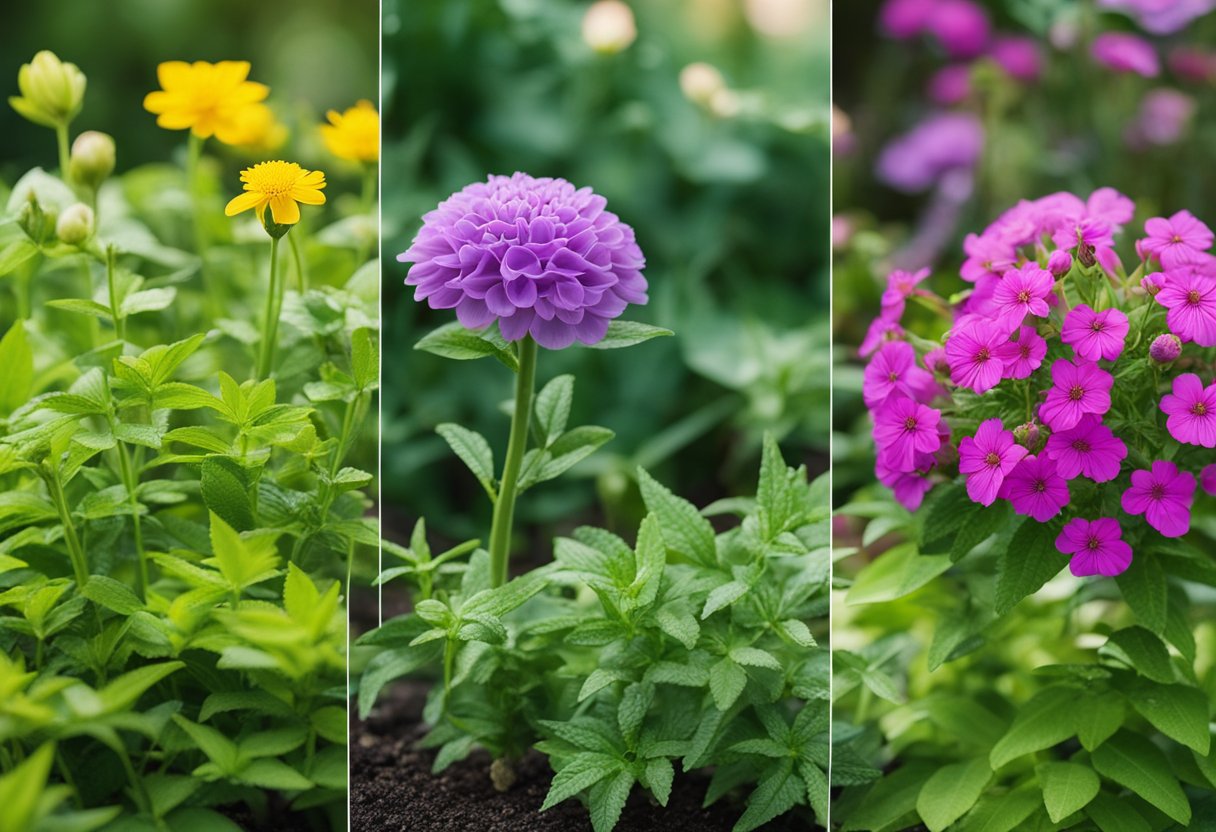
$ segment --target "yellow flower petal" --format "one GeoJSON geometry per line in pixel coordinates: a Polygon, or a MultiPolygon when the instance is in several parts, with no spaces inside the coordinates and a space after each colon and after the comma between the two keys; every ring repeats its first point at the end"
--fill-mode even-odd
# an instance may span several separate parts
{"type": "Polygon", "coordinates": [[[270,198],[269,203],[273,218],[276,223],[283,225],[296,224],[300,219],[300,213],[298,205],[289,195],[281,194],[270,198]]]}
{"type": "Polygon", "coordinates": [[[262,195],[254,192],[245,192],[231,199],[225,209],[225,214],[230,217],[254,207],[265,198],[262,195]]]}
{"type": "Polygon", "coordinates": [[[296,201],[304,204],[313,205],[317,205],[324,204],[326,200],[325,194],[318,190],[311,188],[297,186],[292,189],[289,196],[296,201]]]}

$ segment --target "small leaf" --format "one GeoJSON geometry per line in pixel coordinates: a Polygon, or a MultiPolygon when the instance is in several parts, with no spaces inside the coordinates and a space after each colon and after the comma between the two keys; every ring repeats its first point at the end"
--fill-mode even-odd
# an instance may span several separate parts
{"type": "Polygon", "coordinates": [[[1062,762],[1047,762],[1036,766],[1036,772],[1043,791],[1045,805],[1052,821],[1058,823],[1088,805],[1097,795],[1100,789],[1100,780],[1090,767],[1074,763],[1062,762]]]}
{"type": "Polygon", "coordinates": [[[1121,731],[1091,753],[1092,763],[1099,773],[1127,788],[1183,826],[1190,824],[1191,808],[1188,800],[1163,753],[1150,740],[1128,731],[1121,731]]]}
{"type": "Polygon", "coordinates": [[[534,406],[536,425],[541,435],[542,445],[547,448],[565,431],[573,401],[574,375],[561,375],[546,384],[536,397],[534,406]]]}
{"type": "Polygon", "coordinates": [[[598,343],[586,345],[593,349],[615,349],[631,346],[658,337],[665,337],[675,335],[671,330],[643,323],[624,321],[618,319],[610,322],[605,337],[598,343]]]}
{"type": "Polygon", "coordinates": [[[655,480],[645,470],[638,468],[638,482],[648,511],[658,516],[667,547],[692,562],[708,566],[716,565],[716,545],[713,527],[692,504],[675,495],[655,480]]]}
{"type": "Polygon", "coordinates": [[[208,509],[237,531],[248,531],[256,526],[251,497],[252,485],[250,474],[246,468],[233,458],[224,456],[207,456],[201,464],[201,492],[208,509]]]}
{"type": "Polygon", "coordinates": [[[415,349],[456,360],[474,360],[490,356],[494,357],[513,370],[518,370],[518,359],[513,351],[499,347],[489,339],[467,329],[457,322],[452,322],[438,328],[425,336],[415,345],[415,349]]]}
{"type": "Polygon", "coordinates": [[[736,701],[746,686],[748,677],[744,669],[728,657],[724,657],[714,664],[709,670],[709,683],[711,694],[718,709],[722,711],[728,710],[736,701]]]}
{"type": "Polygon", "coordinates": [[[1133,626],[1117,631],[1110,636],[1104,649],[1127,663],[1141,675],[1154,681],[1166,684],[1174,682],[1174,675],[1167,648],[1158,636],[1143,627],[1133,626]]]}
{"type": "Polygon", "coordinates": [[[453,423],[445,423],[437,426],[436,431],[448,444],[454,452],[475,476],[492,500],[496,499],[492,449],[487,441],[481,434],[453,423]]]}
{"type": "Polygon", "coordinates": [[[90,577],[82,591],[85,597],[104,607],[121,615],[128,616],[144,608],[143,604],[127,585],[108,577],[97,575],[90,577]]]}
{"type": "Polygon", "coordinates": [[[960,818],[974,806],[992,777],[992,770],[986,759],[977,758],[971,760],[942,767],[927,780],[918,795],[916,807],[922,819],[931,832],[940,832],[960,818]]]}

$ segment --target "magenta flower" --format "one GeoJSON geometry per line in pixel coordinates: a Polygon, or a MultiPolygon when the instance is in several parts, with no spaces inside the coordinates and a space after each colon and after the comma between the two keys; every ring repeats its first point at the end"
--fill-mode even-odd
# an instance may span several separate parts
{"type": "Polygon", "coordinates": [[[1216,6],[1213,0],[1099,0],[1098,7],[1121,11],[1134,18],[1146,31],[1159,35],[1173,34],[1184,29],[1194,20],[1212,11],[1216,6]]]}
{"type": "Polygon", "coordinates": [[[1045,522],[1058,515],[1069,502],[1070,496],[1067,481],[1057,471],[1056,463],[1047,457],[1030,455],[1024,458],[1003,481],[998,496],[1010,501],[1016,513],[1031,517],[1040,523],[1045,522]]]}
{"type": "Polygon", "coordinates": [[[879,22],[881,30],[891,37],[902,40],[914,37],[924,31],[925,27],[937,4],[937,0],[886,0],[879,12],[879,22]]]}
{"type": "Polygon", "coordinates": [[[927,86],[927,94],[934,103],[944,106],[952,106],[965,100],[971,93],[971,69],[968,65],[957,64],[944,67],[932,75],[927,86]]]}
{"type": "Polygon", "coordinates": [[[1155,77],[1160,74],[1160,62],[1152,45],[1145,39],[1128,33],[1114,32],[1106,32],[1094,39],[1091,52],[1094,59],[1099,63],[1117,72],[1132,72],[1145,77],[1155,77]]]}
{"type": "Polygon", "coordinates": [[[930,276],[930,269],[924,268],[914,273],[901,270],[894,271],[888,276],[887,287],[883,293],[881,301],[883,309],[899,309],[901,314],[903,310],[906,299],[919,292],[918,286],[930,276]]]}
{"type": "Polygon", "coordinates": [[[1048,349],[1047,343],[1032,326],[1023,326],[1019,329],[1017,341],[1008,341],[997,348],[997,355],[1004,365],[1004,378],[1013,379],[1027,379],[1041,366],[1048,349]]]}
{"type": "Polygon", "coordinates": [[[993,236],[969,234],[964,240],[963,246],[964,252],[967,256],[960,270],[961,277],[969,282],[974,283],[985,277],[999,278],[1015,266],[1017,259],[1016,246],[1005,239],[993,236]]]}
{"type": "Polygon", "coordinates": [[[978,393],[983,393],[1000,383],[1004,370],[1004,364],[998,354],[1001,346],[1008,341],[1008,337],[1002,334],[1001,328],[990,321],[974,318],[969,321],[960,323],[950,335],[946,343],[946,356],[951,369],[951,380],[956,385],[969,388],[978,393]]]}
{"type": "Polygon", "coordinates": [[[863,398],[867,406],[873,408],[898,391],[911,399],[919,399],[922,392],[932,388],[934,381],[930,373],[918,366],[914,348],[906,342],[892,341],[882,345],[865,369],[863,381],[863,398]]]}
{"type": "Polygon", "coordinates": [[[897,501],[909,511],[916,511],[923,504],[924,496],[933,488],[933,483],[928,476],[919,472],[910,473],[894,471],[884,466],[880,460],[876,465],[875,472],[878,480],[892,491],[897,501]]]}
{"type": "Polygon", "coordinates": [[[910,473],[917,470],[917,455],[922,454],[932,454],[940,448],[942,439],[938,429],[941,413],[902,395],[892,395],[874,411],[874,423],[873,436],[879,451],[879,458],[884,466],[895,472],[910,473]]]}
{"type": "Polygon", "coordinates": [[[1188,472],[1180,472],[1174,463],[1166,461],[1154,461],[1150,471],[1138,470],[1131,474],[1131,486],[1123,493],[1121,502],[1124,511],[1133,515],[1144,515],[1147,522],[1165,537],[1174,538],[1187,534],[1190,526],[1190,512],[1196,485],[1195,477],[1188,472]]]}
{"type": "Polygon", "coordinates": [[[1128,125],[1125,131],[1125,140],[1132,149],[1144,150],[1151,146],[1166,147],[1176,144],[1184,137],[1198,108],[1198,103],[1193,97],[1172,88],[1160,88],[1148,92],[1141,101],[1139,111],[1134,121],[1128,125]]]}
{"type": "Polygon", "coordinates": [[[903,337],[905,333],[897,318],[891,318],[886,310],[872,322],[859,348],[859,354],[863,357],[869,357],[880,348],[883,343],[899,339],[903,337]]]}
{"type": "Polygon", "coordinates": [[[979,158],[984,144],[984,128],[979,119],[970,113],[958,112],[944,112],[930,115],[906,133],[891,140],[882,150],[876,165],[876,174],[880,180],[894,189],[907,193],[924,192],[935,185],[949,172],[960,169],[971,170],[979,158]]]}
{"type": "Polygon", "coordinates": [[[1193,342],[1202,347],[1216,346],[1216,281],[1191,269],[1180,269],[1163,273],[1162,287],[1155,296],[1157,302],[1168,309],[1167,323],[1171,331],[1185,342],[1193,342]]]}
{"type": "Polygon", "coordinates": [[[926,27],[937,39],[948,54],[955,58],[970,58],[978,56],[984,50],[990,35],[990,26],[986,12],[972,0],[937,0],[933,11],[926,22],[926,27]]]}
{"type": "Polygon", "coordinates": [[[1073,259],[1069,251],[1065,250],[1057,250],[1052,252],[1048,259],[1047,268],[1054,276],[1061,277],[1065,275],[1072,269],[1073,259]]]}
{"type": "Polygon", "coordinates": [[[1098,483],[1111,481],[1118,477],[1123,461],[1128,455],[1127,447],[1112,431],[1095,416],[1086,414],[1073,428],[1053,433],[1049,436],[1043,453],[1056,462],[1057,470],[1067,481],[1082,475],[1098,483]]]}
{"type": "Polygon", "coordinates": [[[975,502],[989,507],[996,499],[1005,478],[1029,452],[1025,447],[1018,445],[1012,432],[1004,429],[1001,420],[994,418],[981,423],[974,437],[964,437],[959,446],[959,472],[967,475],[966,487],[969,497],[975,502]]]}
{"type": "Polygon", "coordinates": [[[1040,409],[1040,419],[1055,431],[1067,430],[1077,425],[1085,414],[1103,415],[1110,409],[1111,403],[1110,391],[1113,385],[1113,377],[1094,363],[1059,359],[1052,364],[1051,371],[1053,385],[1040,409]]]}
{"type": "Polygon", "coordinates": [[[1080,248],[1092,249],[1100,252],[1108,250],[1113,246],[1113,230],[1108,222],[1100,218],[1085,216],[1061,224],[1052,236],[1053,242],[1062,250],[1070,250],[1080,248]]]}
{"type": "Polygon", "coordinates": [[[1168,333],[1157,336],[1150,345],[1149,352],[1152,361],[1161,364],[1169,364],[1181,357],[1182,343],[1178,336],[1168,333]]]}
{"type": "Polygon", "coordinates": [[[1216,449],[1216,383],[1205,388],[1199,377],[1191,372],[1174,378],[1172,393],[1164,396],[1159,408],[1168,415],[1167,430],[1177,442],[1216,449]]]}
{"type": "Polygon", "coordinates": [[[1216,464],[1211,464],[1204,467],[1201,472],[1199,481],[1202,488],[1209,495],[1216,496],[1216,464]]]}
{"type": "Polygon", "coordinates": [[[1086,577],[1096,575],[1111,577],[1121,574],[1130,566],[1133,554],[1130,545],[1122,540],[1122,531],[1117,521],[1109,518],[1100,518],[1093,521],[1077,518],[1067,523],[1056,540],[1055,546],[1061,553],[1072,555],[1069,566],[1072,574],[1077,577],[1086,577]]]}
{"type": "Polygon", "coordinates": [[[1043,56],[1037,40],[1027,37],[1004,36],[997,39],[991,47],[990,56],[998,64],[1011,76],[1023,82],[1034,82],[1041,76],[1043,69],[1043,56]]]}
{"type": "Polygon", "coordinates": [[[1007,330],[1019,327],[1027,316],[1046,317],[1050,312],[1048,301],[1052,294],[1056,278],[1050,273],[1031,261],[1016,271],[1007,273],[994,290],[992,305],[998,319],[1007,330]]]}
{"type": "Polygon", "coordinates": [[[413,263],[404,282],[415,287],[415,298],[438,310],[454,308],[461,325],[473,330],[497,323],[505,340],[518,341],[530,334],[541,346],[557,350],[578,341],[591,345],[604,339],[610,321],[620,316],[628,304],[647,303],[647,282],[641,271],[646,263],[631,228],[605,209],[607,201],[587,188],[577,189],[564,179],[536,178],[518,172],[512,176],[491,176],[454,194],[423,216],[423,227],[398,260],[413,263]]]}
{"type": "Polygon", "coordinates": [[[1139,242],[1141,251],[1153,255],[1166,271],[1198,261],[1203,253],[1211,250],[1214,240],[1213,232],[1207,226],[1188,211],[1182,210],[1167,218],[1155,217],[1146,221],[1145,226],[1147,237],[1139,242]]]}
{"type": "Polygon", "coordinates": [[[1067,314],[1061,333],[1062,342],[1072,345],[1077,356],[1091,362],[1096,362],[1100,359],[1115,360],[1121,355],[1129,328],[1127,315],[1117,309],[1108,309],[1098,313],[1087,305],[1079,305],[1067,314]]]}

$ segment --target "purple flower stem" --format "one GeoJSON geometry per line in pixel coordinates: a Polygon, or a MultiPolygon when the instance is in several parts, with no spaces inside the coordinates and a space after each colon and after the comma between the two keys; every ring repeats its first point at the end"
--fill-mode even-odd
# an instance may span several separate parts
{"type": "Polygon", "coordinates": [[[519,366],[516,380],[514,408],[507,451],[500,488],[494,505],[489,550],[492,588],[506,584],[515,504],[518,482],[526,447],[533,401],[538,347],[536,341],[528,334],[519,343],[519,366]]]}

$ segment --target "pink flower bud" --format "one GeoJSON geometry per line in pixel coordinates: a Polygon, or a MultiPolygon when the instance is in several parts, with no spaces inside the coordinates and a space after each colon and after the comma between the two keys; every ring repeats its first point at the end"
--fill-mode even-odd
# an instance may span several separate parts
{"type": "Polygon", "coordinates": [[[1062,250],[1057,250],[1050,255],[1047,264],[1047,269],[1054,277],[1060,277],[1068,273],[1072,267],[1072,256],[1068,251],[1062,250]]]}
{"type": "Polygon", "coordinates": [[[1152,359],[1159,364],[1168,364],[1178,359],[1181,353],[1182,343],[1179,337],[1169,332],[1158,336],[1150,346],[1149,352],[1152,359]]]}

